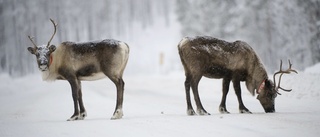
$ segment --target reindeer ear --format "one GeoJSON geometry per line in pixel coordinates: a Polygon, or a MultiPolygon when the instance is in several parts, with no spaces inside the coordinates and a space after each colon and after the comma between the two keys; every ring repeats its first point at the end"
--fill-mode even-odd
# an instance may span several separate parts
{"type": "Polygon", "coordinates": [[[36,49],[32,47],[29,47],[27,48],[28,50],[31,54],[35,54],[35,51],[36,49]]]}
{"type": "Polygon", "coordinates": [[[56,46],[55,45],[51,45],[49,48],[50,52],[54,52],[56,50],[56,46]]]}

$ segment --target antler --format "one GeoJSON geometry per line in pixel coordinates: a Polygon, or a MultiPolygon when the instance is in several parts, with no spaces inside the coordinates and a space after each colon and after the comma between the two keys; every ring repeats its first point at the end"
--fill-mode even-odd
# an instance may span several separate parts
{"type": "Polygon", "coordinates": [[[54,33],[53,34],[48,42],[47,46],[48,48],[53,38],[56,33],[56,29],[58,24],[55,23],[53,19],[50,18],[50,20],[54,26],[54,33]]]}
{"type": "Polygon", "coordinates": [[[275,83],[276,85],[275,76],[278,74],[280,74],[278,84],[277,86],[275,85],[274,88],[277,92],[280,96],[281,95],[278,91],[278,89],[280,89],[287,92],[289,92],[293,89],[285,89],[281,87],[280,86],[280,82],[283,74],[290,74],[291,72],[298,73],[296,70],[291,69],[292,65],[290,61],[291,60],[288,60],[289,64],[289,68],[286,70],[282,70],[282,60],[279,61],[281,61],[280,64],[280,70],[273,75],[274,85],[275,83]]]}
{"type": "Polygon", "coordinates": [[[36,49],[37,46],[34,41],[33,38],[34,37],[28,36],[29,40],[30,39],[36,49]]]}

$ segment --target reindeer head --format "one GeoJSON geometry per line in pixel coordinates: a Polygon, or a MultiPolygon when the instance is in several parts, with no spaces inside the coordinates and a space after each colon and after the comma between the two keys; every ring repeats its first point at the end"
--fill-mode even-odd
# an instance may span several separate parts
{"type": "Polygon", "coordinates": [[[38,66],[41,71],[47,71],[52,60],[50,58],[51,53],[55,51],[56,47],[55,45],[50,45],[51,41],[53,38],[56,32],[56,30],[57,24],[53,21],[55,20],[50,19],[54,26],[54,32],[52,36],[48,42],[47,45],[37,46],[34,41],[33,38],[33,37],[28,36],[29,40],[30,39],[34,46],[33,47],[29,47],[27,48],[30,53],[35,55],[37,59],[38,66]]]}
{"type": "Polygon", "coordinates": [[[259,95],[257,97],[264,109],[266,113],[271,113],[275,112],[275,99],[279,93],[280,96],[279,89],[283,90],[284,91],[289,92],[292,90],[290,89],[285,89],[281,87],[280,86],[280,82],[283,74],[290,74],[291,72],[298,73],[296,72],[298,71],[291,69],[292,65],[289,59],[289,68],[286,70],[282,70],[282,59],[280,65],[280,70],[273,75],[273,82],[270,80],[266,80],[262,82],[258,90],[259,95]],[[278,85],[276,85],[275,76],[278,74],[280,74],[279,78],[278,85]]]}

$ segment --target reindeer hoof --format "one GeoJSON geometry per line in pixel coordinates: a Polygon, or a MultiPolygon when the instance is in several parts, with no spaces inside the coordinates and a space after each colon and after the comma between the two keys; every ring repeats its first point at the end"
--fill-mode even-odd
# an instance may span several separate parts
{"type": "Polygon", "coordinates": [[[78,120],[84,120],[85,117],[87,117],[87,113],[85,112],[81,112],[83,113],[80,113],[78,120]]]}
{"type": "Polygon", "coordinates": [[[80,120],[80,115],[75,115],[73,116],[66,121],[71,121],[80,120]]]}
{"type": "Polygon", "coordinates": [[[197,111],[199,115],[212,115],[209,113],[205,111],[207,110],[202,109],[198,109],[197,111]]]}
{"type": "Polygon", "coordinates": [[[71,121],[80,120],[84,120],[84,119],[87,115],[87,113],[85,112],[83,112],[77,115],[75,114],[72,116],[70,116],[72,117],[67,120],[67,121],[71,121]]]}
{"type": "Polygon", "coordinates": [[[188,109],[187,111],[187,115],[191,116],[196,115],[195,111],[192,109],[188,109]]]}
{"type": "Polygon", "coordinates": [[[240,109],[239,112],[241,113],[252,114],[252,112],[247,109],[240,109]]]}
{"type": "Polygon", "coordinates": [[[117,109],[114,113],[112,117],[111,116],[111,120],[121,119],[123,115],[123,111],[121,109],[117,109]]]}
{"type": "Polygon", "coordinates": [[[219,112],[222,114],[229,114],[230,112],[229,113],[225,107],[219,107],[219,112]]]}

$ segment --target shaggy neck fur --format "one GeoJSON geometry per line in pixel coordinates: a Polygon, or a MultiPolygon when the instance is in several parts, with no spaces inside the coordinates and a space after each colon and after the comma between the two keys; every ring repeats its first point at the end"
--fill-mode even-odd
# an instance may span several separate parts
{"type": "Polygon", "coordinates": [[[268,79],[268,76],[266,71],[263,65],[260,60],[257,56],[255,56],[256,60],[253,62],[256,62],[255,65],[251,65],[253,66],[253,68],[248,70],[254,70],[249,75],[247,81],[246,79],[246,84],[247,88],[253,96],[254,96],[256,92],[258,92],[260,86],[262,82],[268,79]]]}

